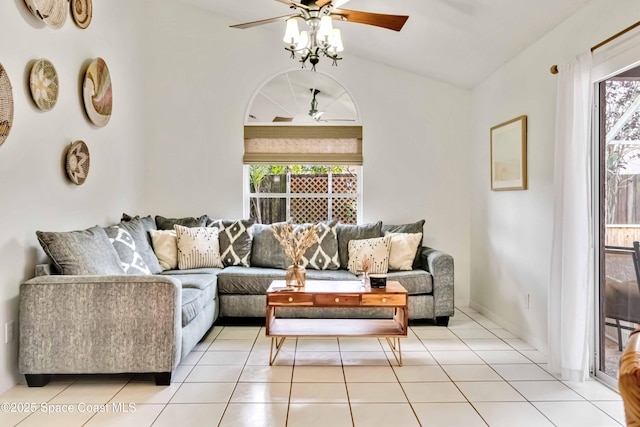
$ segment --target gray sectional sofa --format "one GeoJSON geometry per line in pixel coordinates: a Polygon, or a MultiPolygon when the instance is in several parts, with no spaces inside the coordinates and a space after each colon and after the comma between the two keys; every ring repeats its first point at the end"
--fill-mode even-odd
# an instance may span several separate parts
{"type": "MultiPolygon", "coordinates": [[[[265,317],[265,292],[272,280],[284,279],[287,260],[268,226],[246,221],[212,221],[207,217],[175,219],[125,216],[117,226],[62,233],[38,233],[39,242],[53,263],[38,266],[35,277],[21,284],[19,315],[19,371],[24,374],[29,386],[42,386],[48,382],[51,374],[154,373],[156,384],[170,384],[172,371],[204,336],[217,319],[265,317]],[[163,269],[155,256],[149,235],[155,229],[169,229],[176,224],[192,227],[218,227],[222,266],[190,269],[163,269]],[[115,268],[114,262],[121,265],[122,271],[115,268]],[[132,257],[131,246],[136,248],[132,257]]],[[[454,272],[452,256],[420,244],[412,270],[388,272],[388,280],[398,280],[408,291],[409,319],[430,319],[445,327],[454,312],[454,272]]],[[[314,258],[307,266],[307,280],[360,280],[347,269],[349,241],[383,236],[387,232],[409,233],[422,230],[425,221],[395,226],[381,224],[348,225],[327,222],[328,247],[318,245],[314,258]],[[326,266],[332,263],[337,269],[313,269],[320,264],[326,266]],[[338,253],[331,253],[334,244],[338,253]]],[[[386,310],[308,309],[301,312],[291,308],[284,316],[343,317],[386,317],[391,314],[386,310]]]]}

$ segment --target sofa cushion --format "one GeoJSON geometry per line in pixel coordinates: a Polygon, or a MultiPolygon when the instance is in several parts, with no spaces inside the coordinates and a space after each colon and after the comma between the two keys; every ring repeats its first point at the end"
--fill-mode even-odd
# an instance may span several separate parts
{"type": "Polygon", "coordinates": [[[286,269],[290,262],[281,245],[275,237],[270,225],[256,223],[251,227],[253,238],[250,261],[250,266],[273,268],[286,269]]]}
{"type": "Polygon", "coordinates": [[[170,270],[164,271],[160,274],[173,276],[192,275],[216,275],[222,270],[219,268],[196,268],[198,269],[178,270],[170,270]]]}
{"type": "MultiPolygon", "coordinates": [[[[279,269],[252,267],[247,268],[239,267],[228,267],[218,273],[218,292],[222,294],[238,294],[261,295],[265,294],[267,289],[273,280],[285,280],[285,270],[279,269]]],[[[357,277],[345,270],[307,270],[307,280],[358,280],[357,277]]]]}
{"type": "Polygon", "coordinates": [[[112,226],[104,228],[104,229],[110,241],[115,248],[126,274],[139,275],[150,275],[151,273],[146,263],[137,250],[135,241],[134,240],[130,233],[120,226],[112,226]]]}
{"type": "Polygon", "coordinates": [[[49,232],[37,231],[36,234],[39,241],[46,254],[51,258],[59,273],[66,275],[121,275],[125,273],[115,248],[110,242],[104,230],[98,225],[85,230],[65,232],[49,232]]]}
{"type": "Polygon", "coordinates": [[[391,236],[386,236],[377,238],[357,240],[350,241],[348,246],[349,254],[349,259],[348,266],[351,273],[356,274],[364,270],[362,267],[365,262],[369,265],[366,271],[373,274],[383,274],[387,273],[389,266],[389,256],[391,245],[391,236]]]}
{"type": "Polygon", "coordinates": [[[221,256],[224,266],[240,266],[249,267],[252,248],[252,232],[251,227],[256,221],[252,219],[235,221],[231,220],[213,220],[208,222],[208,226],[218,228],[221,256]]]}
{"type": "MultiPolygon", "coordinates": [[[[325,270],[335,270],[340,268],[340,263],[339,259],[337,235],[337,226],[339,221],[337,220],[319,222],[315,224],[318,228],[318,241],[306,250],[301,261],[302,265],[308,269],[325,270]]],[[[295,227],[296,231],[310,226],[313,224],[302,224],[295,227]]]]}
{"type": "MultiPolygon", "coordinates": [[[[423,219],[417,221],[413,223],[402,224],[396,225],[382,225],[382,233],[385,234],[389,232],[392,233],[424,233],[424,228],[425,220],[423,219]]],[[[420,268],[420,253],[423,242],[422,238],[421,238],[414,260],[413,264],[413,268],[420,268]]]]}
{"type": "Polygon", "coordinates": [[[348,224],[338,224],[337,231],[337,237],[339,250],[340,268],[344,270],[348,268],[349,253],[348,248],[349,241],[381,237],[383,236],[382,229],[382,222],[380,221],[376,223],[358,225],[348,224]]]}
{"type": "Polygon", "coordinates": [[[400,233],[386,232],[385,236],[391,236],[391,245],[389,257],[389,270],[412,270],[415,259],[415,254],[420,247],[420,243],[422,239],[422,233],[400,233]]]}
{"type": "Polygon", "coordinates": [[[175,224],[187,227],[203,227],[207,225],[208,217],[206,214],[197,218],[193,217],[173,218],[166,218],[162,216],[157,215],[155,218],[157,229],[162,230],[173,230],[175,224]]]}
{"type": "MultiPolygon", "coordinates": [[[[199,271],[197,270],[189,270],[192,272],[185,274],[170,274],[170,276],[180,281],[182,288],[195,288],[203,290],[207,289],[209,287],[213,287],[214,291],[217,287],[217,278],[216,274],[203,274],[193,273],[193,271],[199,271]]],[[[186,270],[180,270],[183,271],[188,271],[186,270]]]]}
{"type": "Polygon", "coordinates": [[[150,233],[154,252],[163,271],[170,270],[178,268],[177,237],[175,230],[151,230],[150,233]]]}
{"type": "Polygon", "coordinates": [[[152,274],[156,274],[162,271],[151,245],[151,239],[147,229],[149,225],[147,221],[139,217],[135,217],[128,221],[122,221],[117,225],[130,233],[135,243],[136,249],[149,268],[149,269],[152,274]]]}
{"type": "Polygon", "coordinates": [[[394,280],[400,282],[407,291],[409,295],[431,294],[433,291],[433,279],[431,274],[425,270],[417,269],[407,271],[391,271],[387,273],[387,280],[394,280]]]}
{"type": "Polygon", "coordinates": [[[222,268],[223,266],[220,256],[220,246],[218,238],[218,229],[207,227],[185,227],[175,224],[174,228],[176,232],[177,242],[178,269],[185,269],[215,267],[222,268]]]}

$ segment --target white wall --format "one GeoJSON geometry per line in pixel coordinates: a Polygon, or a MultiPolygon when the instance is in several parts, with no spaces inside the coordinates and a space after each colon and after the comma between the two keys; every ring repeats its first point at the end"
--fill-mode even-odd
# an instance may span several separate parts
{"type": "MultiPolygon", "coordinates": [[[[258,28],[240,30],[227,28],[236,22],[181,2],[162,0],[154,2],[147,18],[150,42],[148,86],[146,211],[167,216],[208,214],[216,217],[237,218],[242,215],[242,166],[244,114],[252,95],[264,82],[280,72],[298,67],[298,63],[288,58],[278,33],[258,28]]],[[[425,244],[444,250],[454,256],[456,267],[456,301],[463,304],[469,299],[470,171],[470,91],[360,59],[345,51],[343,60],[337,68],[322,60],[318,67],[333,76],[350,91],[359,107],[364,131],[364,222],[382,220],[388,223],[403,223],[425,218],[425,244]]]]}
{"type": "Polygon", "coordinates": [[[10,320],[17,320],[19,287],[20,282],[33,276],[35,263],[46,259],[35,237],[35,230],[60,231],[85,228],[97,224],[104,225],[118,221],[123,210],[138,210],[144,183],[144,68],[141,61],[145,33],[140,30],[145,21],[143,2],[124,0],[94,2],[93,21],[87,30],[79,30],[70,17],[60,30],[47,28],[29,13],[23,0],[0,1],[0,62],[7,72],[12,84],[15,109],[13,127],[8,138],[0,148],[0,349],[0,392],[10,388],[20,378],[17,373],[17,340],[4,345],[4,324],[10,320]],[[81,98],[81,85],[87,61],[98,56],[103,57],[109,66],[114,92],[113,116],[105,128],[96,128],[86,119],[81,98]],[[59,76],[60,93],[57,105],[49,112],[40,112],[32,102],[28,85],[30,62],[38,58],[47,58],[55,65],[59,76]],[[85,185],[75,186],[66,180],[61,163],[67,145],[79,138],[87,143],[91,156],[90,172],[85,185]]]}
{"type": "Polygon", "coordinates": [[[547,345],[547,315],[553,206],[553,167],[556,90],[557,77],[549,73],[549,66],[564,62],[637,21],[640,14],[640,3],[634,0],[592,0],[582,9],[504,66],[474,89],[472,106],[473,128],[471,174],[472,179],[471,254],[471,306],[488,315],[526,341],[545,352],[547,345]],[[529,189],[525,191],[491,192],[489,167],[489,128],[522,114],[528,115],[528,167],[529,189]]]}

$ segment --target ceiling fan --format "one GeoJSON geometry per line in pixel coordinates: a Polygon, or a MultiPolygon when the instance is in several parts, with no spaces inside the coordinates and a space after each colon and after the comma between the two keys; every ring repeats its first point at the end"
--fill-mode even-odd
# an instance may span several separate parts
{"type": "Polygon", "coordinates": [[[286,19],[287,23],[286,33],[283,41],[289,45],[285,48],[294,58],[296,53],[300,54],[303,67],[308,59],[314,71],[321,54],[333,60],[333,65],[337,65],[337,61],[341,59],[337,54],[344,50],[339,29],[333,29],[331,21],[336,20],[365,24],[397,31],[401,30],[409,17],[405,15],[395,15],[372,13],[338,8],[349,0],[275,0],[289,6],[296,13],[234,25],[230,28],[246,29],[286,19]],[[298,31],[297,19],[303,19],[309,27],[308,31],[298,31]]]}

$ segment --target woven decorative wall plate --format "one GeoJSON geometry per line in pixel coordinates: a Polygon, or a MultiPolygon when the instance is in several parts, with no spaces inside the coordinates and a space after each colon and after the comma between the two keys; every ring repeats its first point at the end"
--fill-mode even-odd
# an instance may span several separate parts
{"type": "Polygon", "coordinates": [[[103,127],[109,122],[112,111],[112,88],[109,71],[105,61],[101,58],[97,58],[91,62],[87,70],[85,76],[83,87],[83,99],[86,112],[89,118],[96,126],[103,127]]]}
{"type": "Polygon", "coordinates": [[[11,129],[13,118],[14,107],[12,89],[9,78],[4,68],[0,64],[0,145],[2,145],[7,138],[11,129]]]}
{"type": "Polygon", "coordinates": [[[30,89],[33,100],[40,109],[44,111],[49,111],[54,107],[58,99],[59,87],[58,78],[56,70],[52,63],[45,59],[39,59],[33,64],[30,75],[30,89]]]}
{"type": "Polygon", "coordinates": [[[62,27],[66,20],[69,8],[69,0],[24,0],[28,8],[32,14],[41,20],[50,27],[56,29],[62,27]]]}
{"type": "Polygon", "coordinates": [[[92,0],[71,0],[71,13],[74,21],[79,28],[86,29],[90,25],[92,18],[92,0]]]}
{"type": "Polygon", "coordinates": [[[84,142],[79,140],[72,143],[67,152],[65,166],[67,175],[71,182],[77,185],[82,185],[85,181],[88,175],[90,166],[90,157],[88,148],[84,142]]]}

